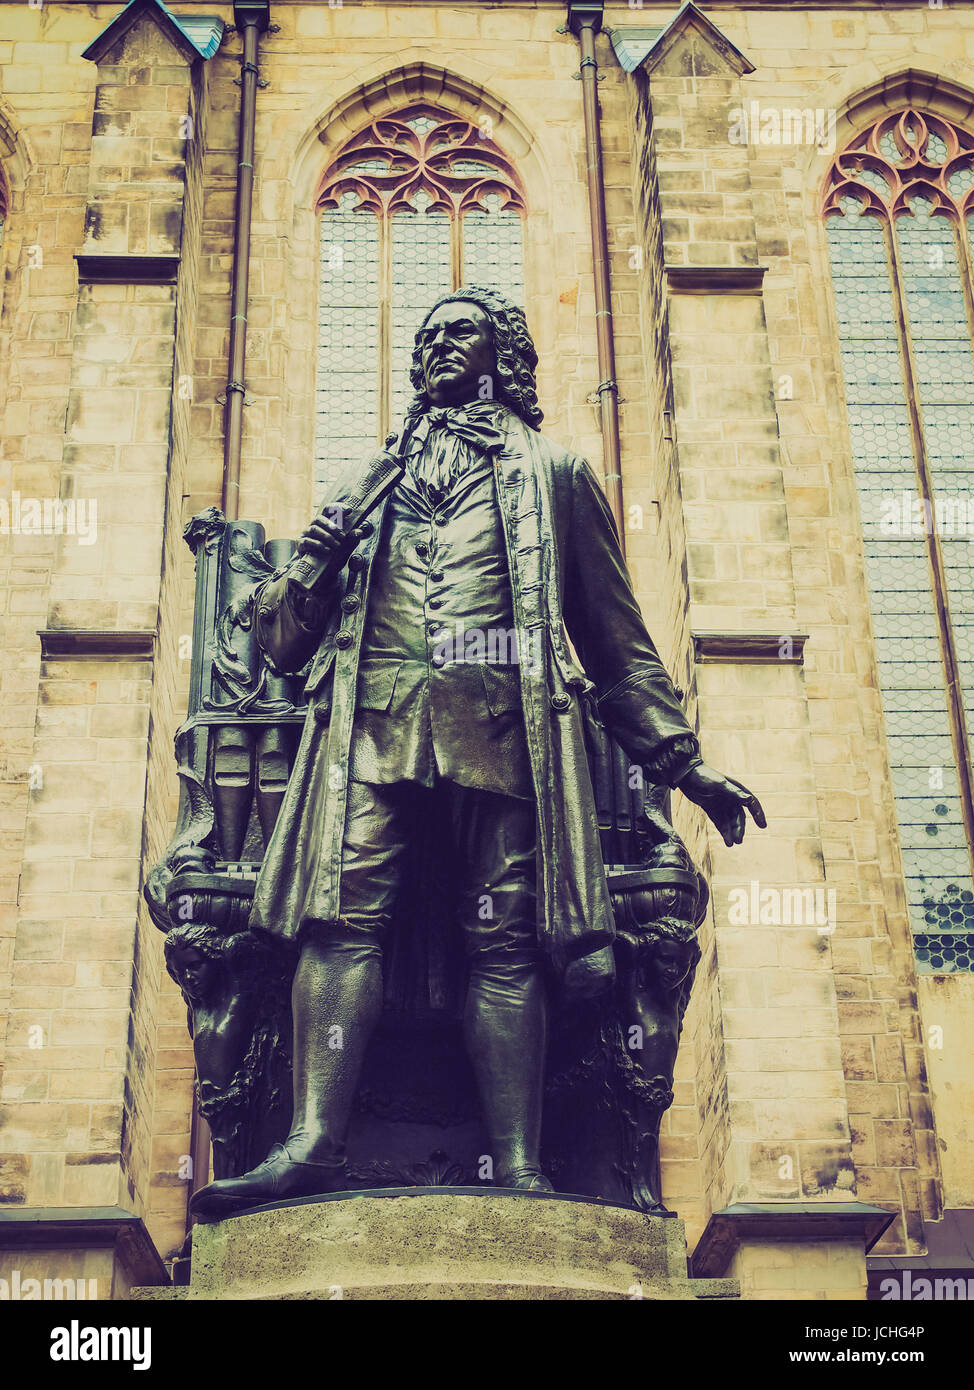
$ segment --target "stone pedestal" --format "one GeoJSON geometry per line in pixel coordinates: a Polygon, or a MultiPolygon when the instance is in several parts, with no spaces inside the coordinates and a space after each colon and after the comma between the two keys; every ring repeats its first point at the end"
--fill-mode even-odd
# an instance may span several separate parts
{"type": "Polygon", "coordinates": [[[467,1188],[411,1188],[311,1200],[252,1212],[209,1226],[195,1227],[191,1284],[185,1289],[139,1291],[135,1297],[200,1300],[283,1299],[435,1300],[608,1299],[686,1300],[739,1297],[735,1279],[688,1279],[684,1224],[676,1218],[658,1218],[592,1200],[467,1188]]]}

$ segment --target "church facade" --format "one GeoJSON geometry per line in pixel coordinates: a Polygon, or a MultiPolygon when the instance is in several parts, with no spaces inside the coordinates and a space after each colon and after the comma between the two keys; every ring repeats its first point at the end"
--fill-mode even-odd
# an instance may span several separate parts
{"type": "Polygon", "coordinates": [[[859,1298],[897,1271],[957,1268],[974,1224],[974,755],[974,560],[974,4],[715,1],[709,4],[276,0],[255,4],[23,2],[0,13],[0,693],[0,1279],[95,1279],[99,1298],[163,1280],[186,1235],[188,1198],[201,1158],[185,1012],[140,888],[170,838],[178,795],[172,739],[186,712],[192,652],[194,561],[181,536],[190,517],[213,504],[285,538],[302,532],[338,469],[384,439],[407,405],[409,348],[421,314],[444,290],[491,284],[524,306],[538,349],[545,433],[591,460],[613,501],[638,599],[709,762],[732,771],[762,800],[770,825],[729,851],[694,806],[673,796],[676,824],[710,882],[711,901],[662,1144],[663,1199],[685,1220],[695,1274],[738,1278],[745,1298],[859,1298]],[[256,79],[253,158],[240,160],[241,99],[256,79]],[[254,184],[243,254],[238,183],[254,184]]]}

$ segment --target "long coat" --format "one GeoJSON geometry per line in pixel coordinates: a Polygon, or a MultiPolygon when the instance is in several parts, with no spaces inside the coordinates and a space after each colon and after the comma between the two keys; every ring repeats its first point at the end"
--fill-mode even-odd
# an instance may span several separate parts
{"type": "MultiPolygon", "coordinates": [[[[596,716],[636,764],[652,768],[681,738],[679,748],[696,747],[678,698],[640,615],[605,497],[588,464],[508,414],[505,445],[496,456],[495,474],[512,589],[515,624],[523,650],[543,657],[519,663],[522,703],[538,815],[538,933],[554,968],[571,994],[594,994],[611,980],[614,922],[602,859],[586,746],[586,719],[596,716]],[[583,669],[572,659],[566,631],[583,669]]],[[[367,613],[371,563],[382,540],[382,507],[372,515],[372,534],[360,545],[354,565],[344,569],[332,600],[298,616],[284,574],[269,579],[256,599],[258,640],[279,671],[299,671],[314,657],[305,689],[310,704],[293,770],[256,887],[251,924],[281,936],[295,938],[305,920],[330,921],[340,917],[340,867],[359,656],[367,613]]]]}

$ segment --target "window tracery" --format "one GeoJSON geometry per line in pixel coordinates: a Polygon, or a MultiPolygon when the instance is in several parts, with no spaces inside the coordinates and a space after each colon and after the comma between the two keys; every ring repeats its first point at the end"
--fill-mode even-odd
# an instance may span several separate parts
{"type": "Polygon", "coordinates": [[[317,200],[320,222],[315,497],[400,421],[411,396],[408,373],[414,335],[424,314],[438,296],[465,283],[498,285],[512,298],[523,300],[523,193],[514,166],[481,126],[424,102],[376,120],[346,142],[324,174],[317,200]]]}
{"type": "Polygon", "coordinates": [[[824,204],[850,433],[861,512],[866,570],[909,908],[920,969],[972,969],[974,941],[974,780],[971,735],[974,725],[974,374],[971,248],[974,212],[974,135],[936,115],[909,108],[886,114],[837,153],[827,178],[824,204]]]}

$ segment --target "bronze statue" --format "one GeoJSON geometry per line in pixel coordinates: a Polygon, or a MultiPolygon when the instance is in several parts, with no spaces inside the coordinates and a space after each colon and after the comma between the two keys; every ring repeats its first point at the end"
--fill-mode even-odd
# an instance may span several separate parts
{"type": "MultiPolygon", "coordinates": [[[[494,1183],[519,1190],[553,1191],[540,1151],[550,1021],[598,1016],[597,1040],[646,1114],[634,1128],[653,1152],[631,1161],[651,1168],[696,953],[693,928],[703,911],[688,855],[674,874],[694,886],[679,917],[621,921],[618,896],[611,891],[591,762],[593,742],[608,734],[650,786],[676,787],[705,810],[730,846],[743,840],[746,810],[763,827],[762,807],[747,789],[707,766],[640,615],[603,492],[587,463],[541,435],[535,380],[537,356],[522,312],[491,289],[467,288],[439,299],[417,334],[410,378],[416,393],[400,437],[404,479],[353,535],[321,516],[299,540],[298,553],[323,560],[358,540],[337,580],[310,593],[259,558],[246,560],[261,579],[249,610],[266,669],[276,681],[309,666],[303,734],[253,893],[250,931],[299,953],[292,992],[294,1109],[291,1131],[253,1170],[218,1179],[195,1195],[194,1211],[211,1220],[255,1204],[349,1189],[346,1137],[371,1037],[383,1010],[383,959],[397,950],[395,908],[418,829],[435,816],[449,831],[442,867],[456,871],[457,925],[468,961],[462,1031],[480,1098],[494,1183]],[[643,1039],[641,1057],[608,1036],[635,1025],[643,1039]],[[610,1028],[602,1000],[614,999],[610,1028]]],[[[197,809],[186,812],[178,846],[147,889],[158,908],[184,864],[213,868],[214,815],[197,809]]],[[[184,756],[192,801],[209,774],[194,744],[184,756]]],[[[646,1210],[659,1207],[658,1186],[634,1173],[631,1199],[646,1210]]],[[[638,862],[658,877],[677,838],[662,831],[663,865],[653,870],[653,842],[638,862]]]]}

